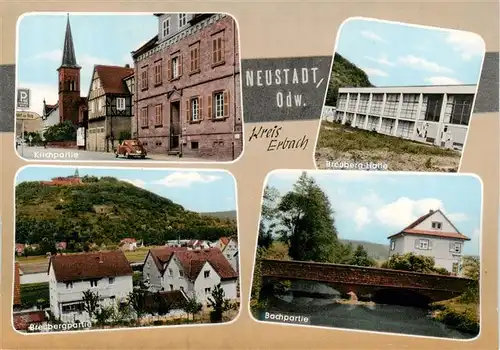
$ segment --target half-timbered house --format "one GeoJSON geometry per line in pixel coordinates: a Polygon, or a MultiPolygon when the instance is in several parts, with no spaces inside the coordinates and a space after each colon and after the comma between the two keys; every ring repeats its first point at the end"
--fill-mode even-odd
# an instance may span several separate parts
{"type": "Polygon", "coordinates": [[[127,65],[125,67],[117,66],[96,65],[94,68],[88,96],[88,120],[87,143],[87,150],[92,151],[109,152],[113,152],[116,148],[121,140],[130,138],[132,110],[132,94],[127,85],[126,81],[135,71],[127,65]]]}

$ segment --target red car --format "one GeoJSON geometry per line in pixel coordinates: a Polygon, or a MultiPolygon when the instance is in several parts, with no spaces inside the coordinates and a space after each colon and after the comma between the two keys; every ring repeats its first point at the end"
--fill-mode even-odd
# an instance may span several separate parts
{"type": "Polygon", "coordinates": [[[124,140],[118,147],[115,153],[116,158],[123,156],[129,159],[137,157],[143,159],[147,156],[147,151],[140,141],[136,140],[124,140]]]}

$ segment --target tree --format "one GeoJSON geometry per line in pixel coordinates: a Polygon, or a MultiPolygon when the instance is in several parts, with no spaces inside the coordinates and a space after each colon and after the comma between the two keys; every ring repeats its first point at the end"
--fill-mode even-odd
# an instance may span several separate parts
{"type": "Polygon", "coordinates": [[[272,243],[274,239],[274,231],[276,227],[276,221],[278,212],[277,209],[277,201],[279,197],[279,191],[276,189],[266,184],[263,195],[263,201],[261,209],[261,219],[259,225],[259,230],[258,245],[265,248],[269,247],[272,243]]]}
{"type": "Polygon", "coordinates": [[[289,244],[289,255],[294,260],[322,262],[336,262],[338,258],[337,254],[340,243],[337,236],[337,232],[335,228],[332,209],[328,197],[316,183],[314,179],[308,176],[304,171],[293,187],[292,191],[288,192],[281,200],[278,207],[281,214],[281,225],[285,228],[280,231],[283,240],[289,244]]]}
{"type": "Polygon", "coordinates": [[[186,313],[188,317],[188,321],[191,314],[194,321],[194,316],[200,312],[201,312],[203,308],[202,304],[198,302],[195,296],[188,298],[187,303],[184,305],[183,309],[186,313]]]}
{"type": "Polygon", "coordinates": [[[99,294],[96,292],[89,290],[83,292],[83,307],[86,312],[87,312],[91,321],[96,314],[97,309],[99,306],[99,294]]]}
{"type": "Polygon", "coordinates": [[[132,292],[129,293],[128,298],[128,302],[131,308],[135,311],[136,315],[136,320],[139,324],[141,319],[147,311],[146,299],[149,292],[146,283],[141,281],[138,285],[133,288],[132,292]]]}
{"type": "Polygon", "coordinates": [[[103,307],[105,306],[103,306],[97,310],[95,314],[96,322],[96,323],[102,327],[104,326],[113,315],[115,310],[112,306],[103,307]]]}
{"type": "Polygon", "coordinates": [[[428,273],[434,272],[434,268],[435,262],[433,257],[424,256],[420,255],[416,255],[412,253],[407,253],[405,254],[396,254],[391,256],[389,260],[385,263],[383,265],[384,268],[399,270],[411,271],[415,272],[428,273]]]}
{"type": "Polygon", "coordinates": [[[465,277],[471,279],[467,290],[461,297],[461,301],[465,303],[479,303],[480,293],[479,289],[480,269],[480,263],[479,258],[475,257],[468,256],[463,258],[462,267],[462,272],[465,277]]]}
{"type": "Polygon", "coordinates": [[[369,256],[367,252],[362,245],[358,245],[349,263],[350,265],[361,266],[369,267],[374,266],[376,265],[375,260],[370,257],[369,256]]]}
{"type": "Polygon", "coordinates": [[[212,295],[208,297],[208,301],[213,310],[210,315],[211,315],[211,323],[218,323],[222,321],[224,313],[234,309],[234,307],[231,303],[230,300],[225,298],[225,293],[220,283],[214,287],[214,288],[211,294],[212,295]]]}

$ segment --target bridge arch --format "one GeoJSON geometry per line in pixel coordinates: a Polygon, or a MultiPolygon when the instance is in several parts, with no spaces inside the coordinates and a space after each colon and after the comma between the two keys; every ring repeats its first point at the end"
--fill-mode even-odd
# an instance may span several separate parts
{"type": "Polygon", "coordinates": [[[372,301],[378,304],[387,304],[405,306],[426,307],[433,302],[432,298],[420,292],[408,289],[400,288],[379,288],[381,289],[374,290],[371,297],[372,301]]]}

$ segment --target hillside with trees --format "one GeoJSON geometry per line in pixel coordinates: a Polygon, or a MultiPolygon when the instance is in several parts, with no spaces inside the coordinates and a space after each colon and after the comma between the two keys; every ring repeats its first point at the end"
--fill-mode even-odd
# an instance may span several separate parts
{"type": "Polygon", "coordinates": [[[373,86],[365,72],[338,53],[335,53],[334,60],[332,67],[331,76],[327,93],[325,104],[329,106],[336,106],[337,102],[338,89],[341,87],[371,87],[373,86]]]}
{"type": "Polygon", "coordinates": [[[182,239],[196,239],[215,240],[222,236],[234,235],[237,231],[236,220],[229,217],[217,217],[215,212],[210,215],[189,211],[171,200],[112,177],[91,177],[87,176],[82,178],[83,184],[74,186],[51,186],[38,182],[24,182],[17,185],[15,193],[16,199],[16,243],[43,244],[50,251],[56,242],[67,242],[68,250],[77,249],[85,244],[114,244],[123,238],[132,237],[143,241],[145,245],[164,244],[165,240],[182,239]]]}

